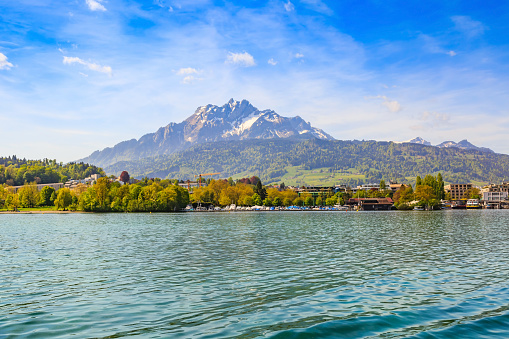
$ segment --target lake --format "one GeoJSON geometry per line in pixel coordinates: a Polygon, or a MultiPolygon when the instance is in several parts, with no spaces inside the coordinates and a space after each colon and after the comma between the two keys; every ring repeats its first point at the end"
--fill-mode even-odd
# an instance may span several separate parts
{"type": "Polygon", "coordinates": [[[115,338],[128,337],[151,338],[435,338],[509,338],[509,210],[455,210],[430,212],[255,212],[231,213],[139,214],[0,215],[0,338],[115,338]]]}

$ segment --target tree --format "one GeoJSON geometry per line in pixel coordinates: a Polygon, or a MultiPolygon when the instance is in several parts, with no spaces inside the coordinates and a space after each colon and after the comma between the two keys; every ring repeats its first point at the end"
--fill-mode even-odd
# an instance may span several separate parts
{"type": "Polygon", "coordinates": [[[443,180],[441,173],[438,173],[437,178],[437,182],[436,195],[439,200],[445,199],[444,181],[443,180]]]}
{"type": "Polygon", "coordinates": [[[58,190],[57,198],[55,201],[55,205],[57,208],[57,210],[61,208],[65,211],[68,206],[71,205],[72,201],[72,196],[70,190],[67,188],[62,188],[58,190]]]}
{"type": "Polygon", "coordinates": [[[303,206],[304,204],[304,199],[300,197],[298,197],[293,200],[293,205],[298,206],[303,206]]]}
{"type": "Polygon", "coordinates": [[[130,177],[127,171],[122,171],[119,177],[120,181],[122,181],[124,184],[129,183],[130,177]]]}
{"type": "Polygon", "coordinates": [[[35,184],[26,184],[20,189],[18,193],[21,205],[24,207],[33,207],[38,203],[40,198],[39,193],[35,184]]]}
{"type": "Polygon", "coordinates": [[[314,202],[312,197],[310,196],[309,196],[305,198],[304,203],[307,206],[312,206],[314,202]]]}
{"type": "Polygon", "coordinates": [[[255,193],[254,193],[252,197],[254,205],[259,206],[263,205],[262,204],[262,200],[259,194],[255,193]]]}
{"type": "Polygon", "coordinates": [[[54,205],[54,201],[56,200],[57,196],[56,191],[53,191],[50,197],[50,206],[53,205],[54,205]]]}
{"type": "Polygon", "coordinates": [[[16,211],[20,205],[19,199],[17,194],[8,194],[5,200],[5,204],[8,210],[11,210],[16,211]]]}
{"type": "Polygon", "coordinates": [[[480,199],[481,196],[480,191],[478,188],[474,187],[472,187],[465,192],[463,196],[464,199],[480,199]]]}
{"type": "Polygon", "coordinates": [[[273,205],[276,206],[281,206],[282,204],[281,198],[279,197],[275,197],[273,201],[273,205]]]}
{"type": "Polygon", "coordinates": [[[102,177],[98,179],[96,183],[93,187],[95,191],[97,201],[102,210],[106,210],[108,195],[110,183],[109,179],[105,177],[102,177]]]}
{"type": "Polygon", "coordinates": [[[380,189],[380,191],[384,191],[386,188],[386,184],[384,180],[381,180],[379,185],[380,189]]]}
{"type": "Polygon", "coordinates": [[[219,199],[219,203],[221,206],[225,206],[230,205],[232,201],[230,199],[226,193],[226,192],[222,193],[221,192],[219,199]]]}
{"type": "Polygon", "coordinates": [[[337,199],[338,198],[332,197],[325,199],[325,205],[329,206],[333,206],[336,205],[337,201],[337,199]]]}
{"type": "Polygon", "coordinates": [[[39,200],[39,204],[43,206],[49,206],[53,205],[53,201],[51,199],[52,195],[54,194],[55,190],[54,188],[49,186],[44,186],[39,193],[40,198],[39,200]]]}
{"type": "Polygon", "coordinates": [[[433,207],[437,205],[438,203],[432,187],[427,185],[421,185],[416,188],[415,192],[415,196],[416,200],[418,200],[423,204],[427,206],[433,207]]]}
{"type": "Polygon", "coordinates": [[[263,201],[267,196],[265,188],[263,188],[261,181],[258,181],[254,190],[254,192],[258,194],[263,201]]]}

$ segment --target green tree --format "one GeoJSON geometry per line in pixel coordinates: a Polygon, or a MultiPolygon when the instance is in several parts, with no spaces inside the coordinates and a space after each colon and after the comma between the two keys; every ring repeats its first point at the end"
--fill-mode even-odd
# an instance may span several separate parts
{"type": "Polygon", "coordinates": [[[72,196],[70,190],[67,188],[62,188],[58,190],[57,198],[54,203],[57,208],[57,210],[62,209],[65,211],[67,207],[71,205],[72,201],[72,196]]]}
{"type": "Polygon", "coordinates": [[[54,194],[55,190],[54,188],[49,186],[44,186],[39,193],[40,198],[39,200],[39,204],[43,206],[49,206],[53,205],[53,201],[51,199],[52,195],[54,194]]]}
{"type": "Polygon", "coordinates": [[[254,192],[258,194],[263,201],[267,196],[267,194],[265,188],[263,188],[262,183],[261,181],[258,181],[254,190],[254,192]]]}
{"type": "Polygon", "coordinates": [[[380,189],[380,191],[385,191],[386,187],[386,184],[384,180],[381,180],[379,185],[380,189]]]}
{"type": "Polygon", "coordinates": [[[5,199],[5,204],[8,210],[16,211],[20,205],[19,199],[17,194],[11,193],[7,195],[5,199]]]}
{"type": "Polygon", "coordinates": [[[54,201],[56,200],[57,196],[56,191],[55,191],[51,194],[50,199],[50,206],[53,205],[54,205],[54,201]]]}
{"type": "Polygon", "coordinates": [[[33,207],[38,203],[40,198],[39,193],[35,184],[36,183],[31,183],[33,184],[27,184],[22,187],[18,192],[20,202],[23,207],[33,207]]]}
{"type": "Polygon", "coordinates": [[[275,197],[273,201],[273,206],[280,206],[282,205],[282,201],[280,197],[275,197]]]}
{"type": "Polygon", "coordinates": [[[312,197],[311,196],[307,196],[304,200],[305,207],[306,206],[312,206],[314,202],[312,197]]]}
{"type": "Polygon", "coordinates": [[[415,199],[419,201],[426,206],[431,207],[433,207],[437,205],[437,201],[433,188],[427,185],[421,185],[416,188],[415,193],[415,199]]]}
{"type": "Polygon", "coordinates": [[[480,199],[481,195],[481,193],[479,189],[475,187],[472,187],[465,192],[463,196],[463,199],[480,199]]]}
{"type": "Polygon", "coordinates": [[[262,200],[259,194],[255,193],[254,193],[252,197],[254,205],[259,206],[263,205],[262,204],[262,200]]]}
{"type": "Polygon", "coordinates": [[[337,201],[337,199],[333,196],[334,197],[327,198],[325,201],[325,205],[328,206],[332,206],[336,205],[337,201]]]}
{"type": "Polygon", "coordinates": [[[267,198],[263,200],[263,205],[269,207],[273,206],[272,205],[272,201],[271,203],[270,199],[267,198]]]}

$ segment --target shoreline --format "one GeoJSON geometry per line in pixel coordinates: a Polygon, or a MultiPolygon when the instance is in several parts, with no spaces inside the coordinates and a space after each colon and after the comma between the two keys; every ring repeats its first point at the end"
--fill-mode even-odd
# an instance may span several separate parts
{"type": "Polygon", "coordinates": [[[0,211],[0,214],[65,214],[84,213],[89,213],[91,212],[75,211],[45,211],[41,210],[39,211],[0,211]]]}

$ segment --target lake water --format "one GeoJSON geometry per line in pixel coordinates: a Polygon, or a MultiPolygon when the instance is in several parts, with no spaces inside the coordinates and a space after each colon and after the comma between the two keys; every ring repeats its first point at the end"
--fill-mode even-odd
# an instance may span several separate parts
{"type": "Polygon", "coordinates": [[[0,337],[55,338],[115,338],[128,337],[151,338],[257,338],[509,338],[509,210],[477,210],[472,211],[404,212],[250,212],[242,213],[22,215],[0,215],[0,337]]]}

